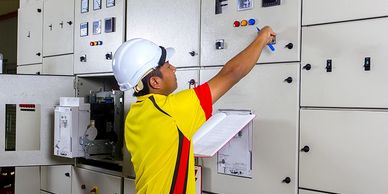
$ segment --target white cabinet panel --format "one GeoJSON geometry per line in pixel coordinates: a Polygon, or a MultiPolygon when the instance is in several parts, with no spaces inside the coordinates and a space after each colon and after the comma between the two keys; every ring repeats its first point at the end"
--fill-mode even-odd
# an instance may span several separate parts
{"type": "Polygon", "coordinates": [[[199,83],[199,69],[178,69],[176,72],[177,81],[178,87],[175,92],[177,92],[186,89],[193,88],[193,87],[198,85],[199,83]]]}
{"type": "Polygon", "coordinates": [[[124,194],[136,194],[136,189],[135,180],[133,179],[124,178],[124,194]]]}
{"type": "MultiPolygon", "coordinates": [[[[253,126],[252,179],[242,178],[217,174],[217,157],[200,160],[199,165],[203,166],[202,176],[203,184],[203,190],[219,193],[232,194],[238,193],[253,194],[296,194],[298,185],[297,180],[297,159],[298,113],[299,109],[298,98],[298,88],[299,84],[298,71],[298,63],[291,64],[282,64],[258,65],[242,80],[222,97],[214,106],[214,111],[218,109],[252,109],[256,115],[253,126]],[[291,77],[293,82],[288,83],[284,80],[291,77]],[[290,180],[289,184],[283,182],[288,176],[290,180]]],[[[220,69],[208,68],[200,71],[200,79],[202,83],[208,80],[218,72],[220,69]]]]}
{"type": "Polygon", "coordinates": [[[49,56],[73,53],[74,31],[74,0],[65,0],[67,1],[59,0],[44,0],[43,35],[43,57],[49,56]]]}
{"type": "Polygon", "coordinates": [[[16,167],[15,170],[15,194],[39,194],[40,192],[40,179],[39,166],[35,166],[31,167],[16,167]]]}
{"type": "Polygon", "coordinates": [[[157,1],[153,0],[144,0],[140,1],[136,0],[128,0],[127,13],[127,40],[134,38],[145,38],[150,40],[161,46],[168,47],[174,47],[176,50],[174,57],[170,60],[172,64],[178,67],[199,66],[200,38],[200,1],[186,0],[177,1],[171,0],[161,0],[157,1]]]}
{"type": "MultiPolygon", "coordinates": [[[[59,104],[59,98],[62,96],[75,96],[75,91],[73,87],[74,81],[74,77],[54,76],[13,75],[4,75],[0,75],[0,98],[0,166],[23,166],[44,165],[55,164],[64,162],[68,162],[68,160],[53,157],[53,151],[52,142],[54,122],[53,114],[55,105],[59,104]],[[6,105],[9,104],[31,104],[40,106],[40,114],[38,118],[40,121],[40,127],[37,131],[41,134],[33,134],[41,140],[36,144],[39,146],[39,150],[27,150],[5,151],[6,105]]],[[[21,131],[16,131],[16,140],[18,140],[18,132],[23,136],[23,131],[30,128],[25,128],[21,131]]],[[[24,125],[26,120],[20,119],[20,121],[16,120],[24,125]]]]}
{"type": "Polygon", "coordinates": [[[358,107],[381,108],[388,108],[388,91],[386,88],[386,75],[388,74],[387,57],[386,51],[388,50],[388,36],[385,35],[388,33],[388,18],[377,19],[308,27],[303,27],[302,54],[302,67],[301,102],[302,106],[335,107],[358,107]],[[366,70],[365,63],[367,57],[370,57],[370,71],[366,70]],[[331,60],[331,72],[327,72],[328,60],[331,60]]]}
{"type": "Polygon", "coordinates": [[[121,194],[122,192],[121,188],[122,182],[122,177],[114,176],[84,169],[75,167],[72,167],[72,194],[90,194],[91,190],[95,189],[99,191],[99,193],[104,194],[121,194]]]}
{"type": "Polygon", "coordinates": [[[18,11],[18,25],[17,58],[17,64],[20,65],[31,64],[42,63],[42,34],[43,12],[43,0],[35,0],[31,1],[25,2],[23,8],[22,6],[18,11]]]}
{"type": "Polygon", "coordinates": [[[386,164],[388,163],[388,144],[387,140],[388,112],[349,111],[341,110],[306,110],[302,109],[300,117],[301,118],[300,129],[300,148],[304,150],[300,154],[299,173],[300,187],[323,191],[339,193],[363,194],[367,193],[380,194],[385,194],[388,190],[387,180],[388,168],[386,164]],[[307,152],[305,146],[308,146],[309,150],[307,152]]]}
{"type": "Polygon", "coordinates": [[[324,194],[320,192],[311,191],[307,190],[301,190],[300,188],[299,193],[300,194],[324,194]]]}
{"type": "Polygon", "coordinates": [[[75,29],[74,36],[75,41],[74,50],[74,70],[75,74],[112,72],[112,59],[119,46],[124,42],[125,32],[125,10],[126,1],[122,0],[116,0],[114,7],[106,7],[106,0],[102,1],[101,8],[102,9],[94,10],[92,6],[100,1],[87,0],[87,1],[82,0],[82,2],[86,2],[84,9],[86,10],[88,4],[88,11],[81,13],[81,0],[75,0],[75,29]],[[113,22],[108,20],[113,18],[113,22]]]}
{"type": "Polygon", "coordinates": [[[72,166],[70,165],[60,165],[56,166],[41,166],[40,168],[41,172],[40,189],[46,191],[57,194],[69,194],[71,191],[71,170],[72,166]]]}
{"type": "Polygon", "coordinates": [[[42,74],[61,75],[73,75],[73,71],[74,67],[73,62],[73,54],[69,54],[71,55],[63,55],[59,56],[47,57],[43,58],[42,73],[42,74]]]}
{"type": "Polygon", "coordinates": [[[388,16],[388,10],[386,9],[388,6],[388,1],[384,0],[368,0],[370,1],[358,0],[304,0],[303,3],[303,25],[309,25],[313,24],[333,22],[358,19],[383,16],[388,16]]]}
{"type": "Polygon", "coordinates": [[[262,7],[262,0],[252,0],[253,8],[242,11],[237,10],[237,2],[244,2],[242,1],[231,0],[220,3],[228,5],[222,7],[222,13],[215,15],[215,2],[220,0],[215,1],[203,0],[201,12],[201,66],[224,65],[230,59],[237,54],[248,45],[257,35],[257,27],[261,28],[268,25],[272,27],[277,34],[275,47],[277,51],[271,52],[268,48],[264,48],[261,58],[258,63],[276,62],[295,61],[300,61],[299,53],[300,43],[300,27],[301,1],[297,0],[279,1],[281,5],[270,7],[262,7]],[[216,40],[224,40],[224,49],[216,49],[216,40]],[[248,23],[251,19],[255,20],[254,24],[243,26],[243,20],[248,23]],[[240,26],[234,28],[234,22],[238,22],[240,26]]]}
{"type": "Polygon", "coordinates": [[[32,65],[28,65],[18,66],[17,69],[17,74],[40,74],[42,71],[42,64],[36,64],[32,65]]]}

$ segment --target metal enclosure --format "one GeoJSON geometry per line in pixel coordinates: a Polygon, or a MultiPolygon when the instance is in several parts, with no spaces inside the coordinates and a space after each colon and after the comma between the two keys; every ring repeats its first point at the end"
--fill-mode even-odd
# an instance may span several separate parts
{"type": "Polygon", "coordinates": [[[124,194],[136,194],[135,181],[136,180],[132,179],[124,178],[124,194]]]}
{"type": "Polygon", "coordinates": [[[17,58],[17,64],[20,65],[33,64],[42,63],[42,35],[43,13],[43,0],[32,0],[28,1],[20,1],[20,8],[18,11],[18,25],[17,58]]]}
{"type": "Polygon", "coordinates": [[[275,47],[277,51],[271,52],[268,48],[264,48],[263,52],[258,62],[261,63],[293,61],[299,61],[300,45],[300,18],[301,0],[295,0],[281,1],[279,5],[271,7],[262,7],[262,0],[252,0],[253,8],[245,10],[238,11],[237,0],[228,0],[224,2],[219,0],[203,0],[201,10],[201,66],[223,65],[234,56],[247,46],[256,37],[257,33],[256,27],[261,28],[267,25],[271,26],[277,34],[275,47]],[[228,5],[221,6],[222,13],[216,14],[216,2],[221,2],[228,5]],[[223,46],[218,42],[222,41],[223,46]]]}
{"type": "Polygon", "coordinates": [[[38,104],[17,104],[16,107],[16,151],[36,150],[40,150],[40,140],[41,120],[40,122],[41,114],[41,106],[38,104]]]}
{"type": "Polygon", "coordinates": [[[70,55],[64,55],[52,57],[44,57],[43,60],[42,70],[42,74],[61,75],[73,75],[73,61],[74,55],[72,54],[68,54],[70,55]]]}
{"type": "Polygon", "coordinates": [[[200,48],[200,0],[193,1],[189,0],[174,1],[168,0],[157,1],[153,0],[144,0],[140,1],[136,0],[128,0],[127,13],[127,40],[134,38],[145,38],[165,47],[173,47],[177,50],[174,56],[170,61],[175,67],[186,67],[199,66],[200,48]]]}
{"type": "Polygon", "coordinates": [[[122,182],[122,178],[120,177],[101,173],[76,167],[72,167],[72,187],[71,194],[91,194],[93,189],[98,190],[97,194],[98,193],[105,194],[121,194],[122,192],[121,186],[122,182]]]}
{"type": "Polygon", "coordinates": [[[335,0],[304,0],[303,3],[303,25],[310,25],[314,24],[334,22],[367,18],[386,16],[388,15],[388,10],[385,8],[388,7],[388,1],[384,0],[371,0],[367,1],[359,0],[343,0],[339,1],[335,0]]]}
{"type": "MultiPolygon", "coordinates": [[[[242,178],[217,174],[217,158],[204,159],[199,161],[199,165],[203,166],[202,170],[203,182],[203,190],[218,193],[232,194],[237,193],[253,194],[260,193],[283,194],[297,194],[298,181],[297,177],[298,117],[299,106],[298,101],[298,90],[299,86],[298,73],[299,72],[298,63],[286,64],[257,65],[252,71],[227,93],[213,106],[213,110],[220,109],[251,109],[257,115],[253,122],[253,130],[252,179],[242,178]],[[288,77],[292,79],[289,83],[285,81],[288,77]]],[[[201,72],[200,79],[202,84],[208,80],[218,72],[220,68],[207,68],[201,72]]]]}
{"type": "MultiPolygon", "coordinates": [[[[0,95],[0,166],[23,166],[42,165],[55,164],[69,161],[52,157],[53,150],[52,143],[54,120],[53,110],[55,105],[58,103],[60,96],[74,96],[74,90],[73,85],[74,81],[74,77],[46,76],[11,75],[0,75],[0,95]],[[27,150],[5,151],[5,110],[6,104],[35,104],[40,105],[40,127],[38,136],[40,137],[39,150],[27,150]]],[[[21,128],[16,130],[16,135],[21,134],[29,134],[30,128],[21,128]]]]}
{"type": "Polygon", "coordinates": [[[186,89],[193,88],[199,84],[199,75],[200,70],[198,69],[177,69],[176,74],[177,79],[178,87],[175,92],[178,92],[186,89]]]}
{"type": "Polygon", "coordinates": [[[299,192],[299,194],[323,194],[319,192],[310,191],[308,190],[304,190],[300,189],[299,192]]]}
{"type": "Polygon", "coordinates": [[[74,0],[65,0],[67,1],[59,0],[44,0],[43,28],[43,57],[45,57],[54,55],[71,54],[73,53],[74,31],[74,0]]]}
{"type": "Polygon", "coordinates": [[[300,117],[301,118],[300,129],[300,148],[304,150],[300,154],[300,169],[299,173],[300,187],[324,191],[328,192],[343,193],[362,194],[369,193],[382,194],[388,192],[388,187],[386,183],[388,170],[387,164],[388,158],[386,154],[388,150],[388,144],[386,140],[388,133],[385,126],[388,126],[388,112],[383,112],[360,110],[314,110],[302,109],[300,117]],[[307,145],[309,149],[304,148],[307,145]]]}
{"type": "Polygon", "coordinates": [[[41,74],[42,70],[42,64],[36,64],[34,65],[27,65],[17,66],[17,74],[41,74]]]}
{"type": "Polygon", "coordinates": [[[81,0],[75,0],[75,29],[74,38],[75,42],[74,49],[74,73],[77,74],[91,73],[112,72],[112,62],[113,56],[118,47],[124,42],[125,29],[124,25],[125,7],[125,0],[116,0],[114,6],[108,7],[105,1],[81,0]],[[101,9],[94,10],[94,6],[95,2],[102,2],[100,5],[101,9]]]}
{"type": "Polygon", "coordinates": [[[68,194],[71,190],[71,168],[73,168],[69,165],[59,165],[57,166],[41,166],[40,169],[40,189],[51,193],[60,194],[68,194]]]}
{"type": "Polygon", "coordinates": [[[30,167],[16,167],[15,170],[15,194],[25,194],[27,193],[36,194],[40,193],[40,182],[39,184],[40,178],[35,176],[40,174],[39,173],[39,166],[32,166],[30,167]]]}
{"type": "Polygon", "coordinates": [[[388,72],[386,53],[388,49],[388,45],[383,43],[388,41],[387,33],[388,29],[381,28],[388,25],[388,18],[376,19],[316,26],[307,27],[303,27],[302,53],[302,63],[301,106],[338,107],[358,107],[381,108],[388,108],[388,92],[385,85],[388,72]]]}

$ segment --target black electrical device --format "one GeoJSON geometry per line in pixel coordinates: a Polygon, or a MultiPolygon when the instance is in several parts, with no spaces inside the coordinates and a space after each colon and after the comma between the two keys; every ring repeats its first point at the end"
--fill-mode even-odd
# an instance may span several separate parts
{"type": "Polygon", "coordinates": [[[262,0],[262,7],[267,7],[276,6],[281,4],[280,0],[262,0]]]}
{"type": "Polygon", "coordinates": [[[221,3],[226,1],[228,0],[215,0],[215,14],[221,14],[222,12],[222,8],[223,6],[227,6],[229,4],[225,3],[221,3]]]}

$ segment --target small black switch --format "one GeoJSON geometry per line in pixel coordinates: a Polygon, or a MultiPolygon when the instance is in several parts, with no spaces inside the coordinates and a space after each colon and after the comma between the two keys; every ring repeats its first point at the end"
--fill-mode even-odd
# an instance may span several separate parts
{"type": "Polygon", "coordinates": [[[371,58],[369,57],[365,57],[364,62],[364,70],[366,71],[370,71],[371,69],[371,58]]]}
{"type": "Polygon", "coordinates": [[[332,72],[332,60],[330,59],[328,59],[326,65],[326,72],[332,72]]]}
{"type": "Polygon", "coordinates": [[[285,47],[289,49],[292,49],[293,47],[293,43],[288,43],[285,47]]]}
{"type": "Polygon", "coordinates": [[[112,52],[110,52],[105,55],[106,60],[112,60],[112,52]]]}

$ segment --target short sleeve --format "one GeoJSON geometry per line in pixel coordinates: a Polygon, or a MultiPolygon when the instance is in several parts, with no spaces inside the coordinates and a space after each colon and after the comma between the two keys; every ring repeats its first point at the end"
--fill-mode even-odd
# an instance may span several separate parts
{"type": "Polygon", "coordinates": [[[168,106],[169,112],[176,122],[178,127],[185,136],[190,139],[193,135],[201,126],[206,120],[210,118],[212,111],[212,101],[211,92],[209,87],[207,83],[205,83],[193,89],[184,90],[175,94],[169,96],[168,102],[168,106]]]}

